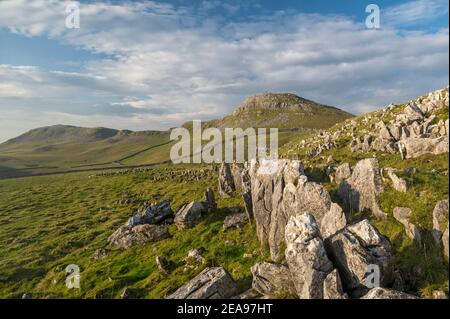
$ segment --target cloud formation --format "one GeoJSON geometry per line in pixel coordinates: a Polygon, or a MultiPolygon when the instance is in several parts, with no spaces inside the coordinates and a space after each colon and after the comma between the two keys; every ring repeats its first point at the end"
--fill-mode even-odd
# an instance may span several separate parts
{"type": "MultiPolygon", "coordinates": [[[[362,21],[354,21],[351,17],[282,11],[252,17],[244,21],[223,20],[218,17],[204,18],[209,6],[195,9],[147,1],[116,4],[95,2],[81,5],[81,28],[72,30],[64,28],[65,2],[53,0],[37,0],[30,3],[24,0],[0,1],[0,27],[28,37],[44,36],[55,41],[94,52],[108,54],[108,58],[89,61],[76,73],[42,69],[36,66],[22,66],[0,65],[0,121],[7,120],[7,111],[21,112],[24,117],[39,111],[61,123],[91,126],[91,116],[96,115],[96,125],[135,129],[160,129],[176,126],[187,120],[215,118],[229,113],[244,97],[263,91],[292,92],[319,102],[340,107],[354,113],[362,113],[393,102],[399,102],[448,85],[449,29],[431,33],[420,31],[400,30],[389,24],[379,30],[367,30],[362,21]]],[[[394,7],[386,11],[386,18],[411,22],[429,15],[430,11],[423,11],[423,0],[406,3],[404,9],[394,7]]],[[[17,133],[0,128],[0,141],[4,136],[11,137],[17,133]]],[[[231,12],[240,9],[237,5],[223,8],[231,12]]],[[[40,126],[38,121],[30,128],[40,126]]]]}

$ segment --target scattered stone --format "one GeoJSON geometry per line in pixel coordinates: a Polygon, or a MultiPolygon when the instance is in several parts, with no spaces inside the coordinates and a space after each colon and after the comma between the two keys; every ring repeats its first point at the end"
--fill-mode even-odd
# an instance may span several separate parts
{"type": "Polygon", "coordinates": [[[344,287],[347,291],[359,288],[364,288],[366,285],[366,277],[370,269],[369,265],[375,265],[379,267],[380,273],[380,286],[387,287],[393,282],[393,267],[394,259],[388,239],[380,234],[376,228],[366,219],[358,223],[348,226],[341,231],[332,236],[327,239],[326,244],[327,250],[339,272],[341,276],[344,287]]]}
{"type": "Polygon", "coordinates": [[[386,218],[387,215],[379,208],[378,201],[378,196],[383,192],[383,188],[381,180],[379,167],[377,159],[373,158],[370,158],[359,161],[356,165],[350,178],[340,183],[338,193],[350,211],[355,211],[362,212],[367,209],[371,211],[377,218],[386,218]]]}
{"type": "Polygon", "coordinates": [[[371,289],[368,293],[361,298],[362,299],[419,299],[418,297],[398,291],[393,290],[379,287],[378,287],[371,289]]]}
{"type": "Polygon", "coordinates": [[[413,224],[409,222],[410,217],[412,212],[411,213],[411,209],[404,207],[398,207],[394,208],[393,213],[394,218],[404,225],[407,236],[411,239],[419,243],[421,242],[421,236],[420,232],[417,227],[413,224]]]}
{"type": "Polygon", "coordinates": [[[253,277],[252,287],[262,295],[276,297],[277,296],[296,296],[296,291],[289,269],[286,265],[264,262],[260,262],[252,266],[251,270],[253,277]]]}
{"type": "Polygon", "coordinates": [[[333,271],[328,274],[324,281],[324,286],[323,291],[324,299],[348,299],[348,295],[344,292],[342,285],[341,279],[339,273],[335,268],[333,271]]]}
{"type": "Polygon", "coordinates": [[[332,270],[333,266],[327,256],[320,234],[319,228],[312,213],[307,212],[301,215],[291,216],[286,226],[285,234],[286,244],[286,258],[291,274],[294,274],[292,278],[298,297],[302,299],[323,299],[323,293],[324,281],[326,277],[332,270]]]}
{"type": "Polygon", "coordinates": [[[194,278],[166,298],[169,299],[226,299],[235,296],[239,293],[239,288],[230,275],[223,267],[214,267],[212,268],[207,268],[194,278]]]}
{"type": "Polygon", "coordinates": [[[217,202],[216,204],[214,193],[212,189],[208,187],[204,194],[204,201],[202,202],[205,208],[208,212],[211,212],[217,209],[217,202]]]}
{"type": "Polygon", "coordinates": [[[173,212],[170,205],[170,201],[162,201],[162,202],[152,205],[145,209],[145,211],[141,214],[136,215],[129,220],[130,227],[141,224],[160,224],[166,220],[173,218],[173,212]]]}
{"type": "Polygon", "coordinates": [[[438,202],[437,203],[433,211],[433,237],[437,245],[440,245],[442,236],[445,230],[446,225],[446,221],[447,223],[449,219],[449,201],[447,200],[442,200],[438,202]]]}
{"type": "Polygon", "coordinates": [[[392,182],[392,187],[396,190],[400,192],[406,193],[407,191],[408,186],[406,180],[403,179],[399,177],[395,174],[394,169],[390,168],[387,168],[385,169],[388,175],[392,182]]]}
{"type": "Polygon", "coordinates": [[[198,224],[202,216],[207,210],[203,204],[203,203],[194,201],[188,204],[182,206],[176,213],[174,221],[177,226],[180,230],[191,228],[198,224]]]}
{"type": "Polygon", "coordinates": [[[110,254],[110,250],[103,248],[98,248],[100,249],[96,249],[93,256],[94,260],[100,260],[105,258],[110,254]]]}
{"type": "Polygon", "coordinates": [[[193,249],[189,251],[188,254],[183,260],[186,264],[191,264],[189,265],[196,264],[203,264],[205,261],[204,257],[203,257],[198,249],[193,249]]]}
{"type": "Polygon", "coordinates": [[[248,222],[248,218],[246,213],[237,213],[239,214],[234,214],[226,216],[223,226],[223,230],[226,231],[232,228],[243,228],[248,222]]]}
{"type": "Polygon", "coordinates": [[[143,225],[138,225],[134,227],[130,227],[129,225],[123,225],[117,230],[108,238],[108,242],[115,244],[119,248],[123,249],[127,249],[135,245],[146,244],[144,243],[155,242],[170,237],[167,226],[165,225],[155,225],[145,224],[143,225]]]}
{"type": "Polygon", "coordinates": [[[162,256],[157,256],[156,259],[156,263],[159,270],[161,272],[165,274],[169,273],[170,269],[170,263],[167,259],[166,257],[162,256]]]}

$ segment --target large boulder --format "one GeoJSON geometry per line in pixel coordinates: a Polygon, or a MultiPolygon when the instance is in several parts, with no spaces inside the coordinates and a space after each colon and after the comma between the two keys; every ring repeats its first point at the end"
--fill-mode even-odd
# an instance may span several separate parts
{"type": "Polygon", "coordinates": [[[379,284],[383,287],[387,287],[393,282],[393,269],[394,257],[392,253],[391,246],[388,239],[380,234],[376,228],[367,220],[364,220],[355,224],[346,227],[326,240],[326,244],[327,250],[335,265],[338,269],[342,279],[344,287],[347,291],[350,290],[363,288],[371,285],[366,282],[368,276],[371,272],[373,265],[379,267],[379,284]]]}
{"type": "Polygon", "coordinates": [[[194,278],[170,295],[165,298],[169,299],[228,299],[238,294],[239,290],[238,286],[227,271],[221,267],[214,267],[210,268],[207,268],[194,278]]]}
{"type": "Polygon", "coordinates": [[[251,270],[253,277],[252,286],[254,290],[265,296],[272,297],[277,297],[281,296],[288,297],[296,297],[296,291],[293,283],[291,274],[288,267],[282,264],[277,264],[265,262],[261,262],[252,266],[251,270]]]}
{"type": "Polygon", "coordinates": [[[361,299],[420,299],[417,297],[409,294],[394,290],[378,287],[371,289],[368,293],[364,295],[361,299]]]}
{"type": "Polygon", "coordinates": [[[386,214],[381,210],[378,204],[378,197],[383,191],[383,187],[381,179],[379,165],[377,159],[373,158],[370,158],[359,161],[356,165],[350,178],[340,183],[338,193],[350,211],[355,211],[362,212],[369,209],[377,218],[386,218],[386,214]]]}
{"type": "Polygon", "coordinates": [[[132,227],[128,225],[123,225],[118,229],[108,238],[108,242],[113,244],[122,249],[127,249],[133,246],[147,243],[151,242],[155,242],[169,237],[170,235],[168,229],[166,225],[158,225],[145,224],[132,227]]]}
{"type": "Polygon", "coordinates": [[[197,202],[195,201],[181,206],[176,213],[174,221],[177,226],[180,230],[191,228],[198,224],[202,216],[202,214],[208,211],[208,208],[201,202],[197,202]]]}
{"type": "Polygon", "coordinates": [[[437,203],[433,211],[433,237],[437,245],[440,245],[441,239],[444,232],[446,228],[449,218],[449,201],[447,200],[442,200],[438,202],[437,203]]]}
{"type": "Polygon", "coordinates": [[[405,231],[408,237],[415,241],[420,243],[421,241],[421,235],[419,229],[413,224],[409,221],[410,218],[412,213],[411,209],[404,207],[396,207],[393,211],[393,215],[395,219],[402,223],[405,228],[405,231]]]}
{"type": "Polygon", "coordinates": [[[301,215],[291,216],[286,227],[285,233],[286,247],[286,258],[298,297],[302,299],[322,299],[323,295],[324,281],[328,274],[333,270],[333,266],[327,256],[318,226],[313,215],[307,212],[301,215]]]}

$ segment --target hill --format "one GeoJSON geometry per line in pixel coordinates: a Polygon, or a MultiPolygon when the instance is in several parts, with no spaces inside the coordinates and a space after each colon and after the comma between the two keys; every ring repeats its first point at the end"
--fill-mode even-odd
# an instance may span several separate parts
{"type": "Polygon", "coordinates": [[[328,128],[334,124],[342,121],[353,116],[353,115],[340,109],[311,101],[290,93],[261,93],[247,98],[236,108],[232,114],[219,120],[215,120],[205,123],[205,127],[216,127],[220,128],[231,127],[240,127],[244,128],[249,127],[260,127],[286,129],[319,129],[328,128]]]}

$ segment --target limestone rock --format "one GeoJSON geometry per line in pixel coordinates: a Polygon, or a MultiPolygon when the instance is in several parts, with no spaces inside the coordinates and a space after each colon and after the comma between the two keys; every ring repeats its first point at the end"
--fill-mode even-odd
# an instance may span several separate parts
{"type": "Polygon", "coordinates": [[[411,213],[411,209],[404,207],[398,207],[394,208],[393,213],[394,218],[404,225],[407,236],[413,240],[419,242],[420,244],[421,240],[421,236],[420,232],[416,226],[409,221],[411,213]]]}
{"type": "Polygon", "coordinates": [[[219,171],[218,184],[218,191],[220,196],[224,197],[228,197],[232,194],[235,189],[233,176],[231,170],[230,164],[228,163],[223,162],[221,166],[219,171]]]}
{"type": "Polygon", "coordinates": [[[336,268],[333,271],[328,274],[324,281],[324,287],[323,289],[324,299],[348,299],[348,295],[344,292],[342,285],[341,279],[339,273],[336,268]]]}
{"type": "Polygon", "coordinates": [[[345,214],[342,209],[338,204],[331,203],[330,210],[326,212],[322,219],[320,223],[320,231],[324,239],[334,234],[346,226],[347,222],[345,214]]]}
{"type": "Polygon", "coordinates": [[[373,158],[369,158],[359,161],[356,165],[350,178],[340,183],[338,194],[343,200],[350,211],[356,211],[361,212],[365,210],[370,210],[378,218],[386,218],[386,214],[379,208],[378,201],[378,197],[383,191],[383,186],[382,186],[379,167],[377,159],[373,158]]]}
{"type": "Polygon", "coordinates": [[[204,201],[202,202],[204,206],[205,209],[209,212],[213,211],[217,209],[217,202],[216,204],[214,193],[212,189],[208,187],[204,194],[204,201]]]}
{"type": "Polygon", "coordinates": [[[194,227],[201,219],[203,213],[207,212],[207,208],[200,202],[195,202],[195,201],[188,204],[181,206],[176,213],[174,221],[178,228],[179,229],[186,229],[194,227]]]}
{"type": "Polygon", "coordinates": [[[162,256],[158,256],[155,258],[157,266],[159,270],[160,271],[165,274],[169,273],[170,269],[170,263],[167,259],[166,257],[162,256]]]}
{"type": "Polygon", "coordinates": [[[123,225],[118,229],[108,238],[108,242],[114,244],[118,247],[122,249],[127,249],[133,246],[157,241],[168,238],[170,235],[168,229],[166,225],[155,225],[145,224],[143,225],[139,225],[132,227],[128,225],[123,225]]]}
{"type": "Polygon", "coordinates": [[[296,296],[296,292],[289,269],[286,265],[264,262],[260,262],[251,267],[251,271],[253,276],[252,287],[257,291],[263,295],[270,296],[296,296]]]}
{"type": "Polygon", "coordinates": [[[350,163],[344,163],[342,164],[336,168],[335,173],[335,179],[336,183],[340,183],[351,176],[351,168],[349,164],[350,163]]]}
{"type": "Polygon", "coordinates": [[[230,275],[223,267],[213,267],[211,268],[207,268],[194,278],[166,298],[169,299],[225,299],[233,297],[239,293],[239,288],[230,275]]]}
{"type": "Polygon", "coordinates": [[[436,244],[439,245],[441,241],[442,234],[444,233],[446,222],[449,218],[449,201],[447,200],[442,200],[438,202],[437,203],[433,211],[433,237],[435,241],[436,244]]]}
{"type": "Polygon", "coordinates": [[[401,140],[400,145],[401,146],[406,158],[415,158],[427,153],[436,155],[449,152],[449,136],[443,136],[438,138],[414,137],[407,138],[401,140]]]}
{"type": "Polygon", "coordinates": [[[444,253],[447,258],[449,257],[449,225],[447,222],[447,227],[442,237],[442,241],[444,249],[444,253]]]}
{"type": "Polygon", "coordinates": [[[393,290],[379,287],[371,289],[371,290],[365,295],[360,299],[419,299],[418,297],[398,291],[393,290]]]}
{"type": "Polygon", "coordinates": [[[368,219],[348,226],[341,231],[332,236],[327,239],[326,244],[327,250],[332,258],[335,266],[337,267],[341,276],[345,290],[350,290],[366,286],[366,278],[370,269],[369,265],[375,265],[379,267],[380,273],[380,285],[383,287],[389,286],[393,280],[393,265],[394,259],[388,239],[380,234],[376,228],[372,226],[368,219]]]}
{"type": "Polygon", "coordinates": [[[332,270],[333,266],[327,256],[318,226],[312,214],[307,212],[301,215],[291,216],[286,227],[285,233],[286,245],[286,258],[292,277],[298,297],[302,299],[323,299],[323,293],[324,281],[326,277],[332,270]]]}
{"type": "Polygon", "coordinates": [[[406,193],[408,188],[406,180],[403,179],[399,177],[395,174],[394,169],[390,168],[386,168],[385,170],[386,170],[388,176],[391,180],[392,184],[392,187],[396,190],[400,192],[406,193]]]}
{"type": "Polygon", "coordinates": [[[170,201],[162,201],[158,203],[150,206],[145,209],[143,213],[139,213],[130,218],[127,223],[131,228],[137,225],[146,224],[160,224],[165,221],[173,218],[173,212],[170,206],[170,201]]]}
{"type": "Polygon", "coordinates": [[[248,218],[246,213],[239,213],[237,214],[228,215],[224,221],[223,230],[226,231],[231,228],[243,228],[248,221],[248,218]]]}
{"type": "Polygon", "coordinates": [[[203,264],[205,261],[204,257],[203,257],[198,249],[193,249],[189,251],[188,254],[183,260],[186,264],[203,264]]]}

